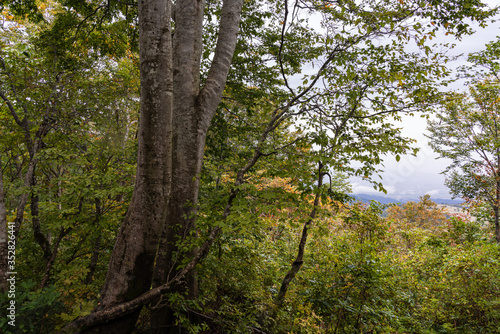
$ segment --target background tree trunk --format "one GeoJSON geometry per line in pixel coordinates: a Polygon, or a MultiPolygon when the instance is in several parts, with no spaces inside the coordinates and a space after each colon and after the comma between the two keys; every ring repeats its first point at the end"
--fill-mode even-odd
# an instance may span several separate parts
{"type": "MultiPolygon", "coordinates": [[[[499,211],[500,203],[500,150],[498,149],[496,150],[497,156],[497,169],[495,174],[494,175],[496,180],[495,185],[495,203],[493,207],[494,209],[494,214],[495,234],[495,238],[497,243],[500,243],[500,215],[499,211]]],[[[497,123],[495,123],[495,129],[497,129],[497,123]]]]}
{"type": "Polygon", "coordinates": [[[279,291],[275,299],[275,303],[279,309],[283,305],[288,288],[291,282],[295,277],[300,270],[303,263],[306,243],[307,243],[309,227],[316,217],[317,212],[320,202],[321,192],[321,188],[323,184],[323,178],[326,174],[322,172],[323,166],[320,161],[318,168],[318,179],[317,192],[313,204],[313,209],[309,215],[309,219],[304,223],[301,236],[300,243],[299,241],[297,256],[295,260],[291,265],[291,267],[285,276],[283,280],[279,291]]]}
{"type": "Polygon", "coordinates": [[[0,156],[0,293],[4,293],[8,290],[7,277],[7,259],[8,255],[7,242],[8,239],[7,234],[7,229],[6,208],[4,198],[3,178],[1,158],[0,156]]]}
{"type": "MultiPolygon", "coordinates": [[[[90,262],[88,268],[88,272],[84,281],[85,284],[88,285],[92,283],[94,274],[97,266],[99,257],[101,250],[100,251],[101,243],[101,233],[99,233],[95,240],[93,244],[93,248],[90,262]]],[[[95,225],[98,230],[99,228],[99,223],[102,213],[101,202],[99,198],[95,198],[95,225]]]]}
{"type": "MultiPolygon", "coordinates": [[[[31,199],[30,208],[31,212],[32,226],[34,238],[37,243],[42,249],[45,262],[46,266],[49,263],[52,257],[51,245],[45,235],[42,231],[41,226],[39,214],[39,198],[38,194],[33,192],[31,195],[31,199]]],[[[35,186],[37,181],[33,180],[31,185],[35,186]]]]}

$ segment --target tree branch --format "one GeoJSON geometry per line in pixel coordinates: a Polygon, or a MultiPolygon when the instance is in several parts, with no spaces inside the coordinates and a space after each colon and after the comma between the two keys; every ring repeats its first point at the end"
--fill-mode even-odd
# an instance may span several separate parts
{"type": "Polygon", "coordinates": [[[309,213],[309,218],[304,224],[301,237],[298,248],[298,252],[297,256],[295,260],[292,264],[290,269],[283,280],[281,286],[280,290],[275,300],[275,303],[278,307],[282,305],[284,301],[289,285],[299,271],[303,263],[303,258],[307,241],[308,236],[308,232],[309,226],[316,217],[317,209],[319,205],[320,195],[320,189],[322,185],[324,173],[321,171],[323,167],[322,163],[320,161],[318,168],[318,189],[314,201],[313,208],[310,214],[309,213]]]}
{"type": "Polygon", "coordinates": [[[221,19],[217,43],[211,67],[208,73],[205,85],[201,91],[199,97],[200,104],[204,110],[208,110],[209,114],[205,118],[205,122],[204,126],[208,127],[210,121],[215,113],[222,96],[226,81],[232,61],[237,42],[237,36],[241,19],[241,13],[244,0],[224,0],[221,12],[221,19]]]}
{"type": "Polygon", "coordinates": [[[2,99],[7,105],[11,114],[15,121],[20,127],[24,128],[24,124],[23,121],[20,120],[15,109],[10,100],[6,97],[4,93],[0,89],[0,96],[2,99]]]}

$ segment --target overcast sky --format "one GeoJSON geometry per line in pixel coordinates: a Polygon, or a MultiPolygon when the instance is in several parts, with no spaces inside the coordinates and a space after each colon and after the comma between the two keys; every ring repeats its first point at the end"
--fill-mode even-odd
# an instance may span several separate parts
{"type": "MultiPolygon", "coordinates": [[[[384,162],[383,184],[388,192],[387,196],[398,198],[417,198],[425,194],[429,194],[434,198],[452,198],[444,184],[445,177],[440,173],[447,167],[448,161],[441,159],[437,159],[438,155],[434,153],[427,143],[427,139],[424,135],[427,125],[427,121],[419,116],[411,117],[406,115],[400,125],[403,129],[403,135],[417,140],[416,146],[422,148],[417,157],[409,156],[402,156],[400,161],[396,162],[395,157],[388,157],[384,162]]],[[[500,22],[496,22],[483,29],[478,27],[474,35],[463,37],[461,41],[442,39],[447,42],[451,41],[457,45],[450,53],[454,55],[465,54],[450,66],[456,67],[465,64],[467,55],[473,52],[483,50],[488,42],[495,40],[500,34],[500,22]]],[[[354,194],[370,194],[385,195],[375,190],[372,185],[358,178],[350,178],[354,194]]],[[[458,83],[449,88],[456,90],[466,90],[463,84],[458,83]]],[[[492,5],[500,5],[500,0],[485,1],[492,5]]]]}

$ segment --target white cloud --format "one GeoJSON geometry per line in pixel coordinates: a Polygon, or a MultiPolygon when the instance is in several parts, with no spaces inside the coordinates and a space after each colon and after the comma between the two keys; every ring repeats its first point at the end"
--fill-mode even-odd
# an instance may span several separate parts
{"type": "MultiPolygon", "coordinates": [[[[373,186],[363,185],[362,185],[358,183],[353,183],[352,186],[352,193],[355,194],[368,194],[383,195],[385,194],[373,188],[373,186]]],[[[394,194],[395,194],[396,189],[392,186],[387,186],[383,187],[387,190],[387,195],[394,194]]]]}
{"type": "MultiPolygon", "coordinates": [[[[449,191],[445,184],[445,177],[440,173],[451,163],[447,159],[436,159],[440,156],[428,146],[428,138],[423,135],[426,133],[427,119],[416,116],[403,116],[401,122],[393,122],[396,126],[402,128],[402,136],[413,138],[418,142],[414,145],[422,148],[416,157],[402,154],[399,162],[392,156],[386,157],[381,168],[385,171],[381,173],[382,183],[392,198],[404,198],[408,197],[415,198],[428,194],[435,198],[451,198],[449,191]]],[[[448,52],[452,56],[464,55],[458,59],[448,63],[451,70],[456,71],[457,67],[466,63],[466,58],[469,53],[485,49],[485,44],[496,39],[500,28],[500,22],[497,15],[497,21],[488,25],[484,30],[476,25],[477,33],[470,36],[464,36],[460,42],[449,36],[437,36],[436,40],[444,43],[449,42],[458,45],[452,50],[448,52]]],[[[384,194],[375,190],[369,183],[360,178],[350,177],[354,194],[374,194],[383,196],[384,194]]],[[[460,80],[447,89],[454,89],[465,90],[464,82],[460,80]]],[[[485,0],[492,6],[497,5],[499,0],[485,0]]]]}
{"type": "Polygon", "coordinates": [[[434,196],[442,194],[442,190],[438,189],[434,189],[432,190],[426,191],[426,195],[427,194],[431,196],[434,196]]]}

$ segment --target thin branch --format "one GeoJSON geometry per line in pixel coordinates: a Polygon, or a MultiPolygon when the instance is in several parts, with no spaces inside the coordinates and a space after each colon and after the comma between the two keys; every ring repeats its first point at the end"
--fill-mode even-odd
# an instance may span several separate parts
{"type": "Polygon", "coordinates": [[[309,219],[304,223],[300,242],[299,243],[297,256],[295,260],[292,264],[290,269],[283,280],[280,289],[277,296],[275,300],[275,304],[279,307],[283,304],[289,285],[301,268],[303,261],[304,254],[308,236],[308,232],[309,226],[313,221],[316,217],[317,211],[319,204],[321,191],[320,189],[322,185],[324,173],[322,171],[323,166],[320,161],[318,168],[318,181],[317,192],[315,196],[312,212],[309,215],[309,219]]]}
{"type": "Polygon", "coordinates": [[[18,115],[13,105],[10,100],[6,97],[4,93],[0,89],[0,96],[2,99],[7,105],[11,114],[15,121],[20,127],[24,128],[24,122],[20,120],[18,115]]]}
{"type": "Polygon", "coordinates": [[[307,137],[302,136],[304,137],[299,137],[289,143],[288,143],[277,148],[270,152],[266,153],[261,153],[261,156],[266,157],[279,153],[277,152],[279,151],[289,147],[293,145],[299,141],[307,137]]]}
{"type": "Polygon", "coordinates": [[[282,56],[284,44],[284,39],[286,30],[286,26],[288,17],[289,10],[288,12],[288,0],[285,0],[284,8],[285,10],[284,17],[282,25],[281,37],[280,46],[278,54],[278,59],[280,66],[280,70],[285,83],[285,85],[292,94],[293,95],[295,95],[295,93],[291,87],[289,85],[284,69],[282,56]]]}

